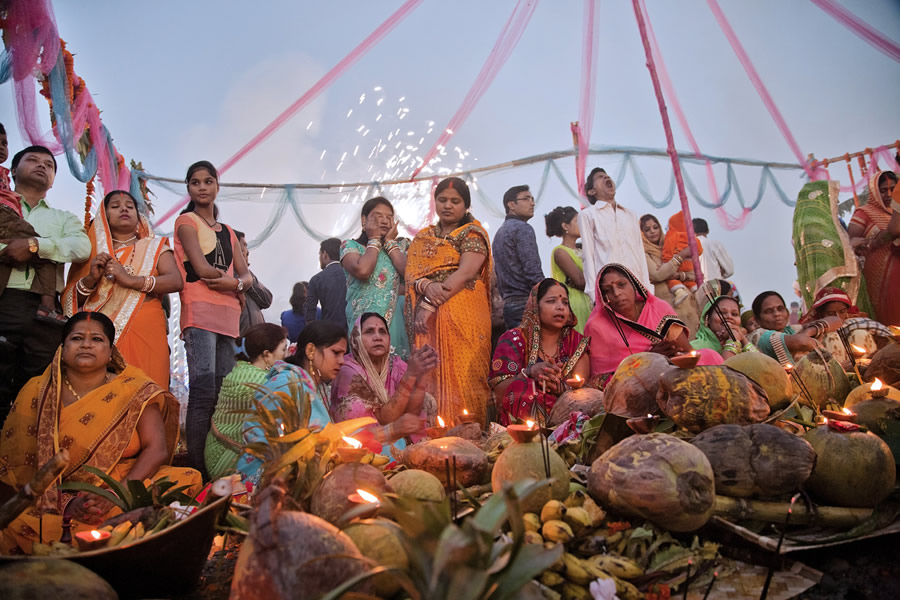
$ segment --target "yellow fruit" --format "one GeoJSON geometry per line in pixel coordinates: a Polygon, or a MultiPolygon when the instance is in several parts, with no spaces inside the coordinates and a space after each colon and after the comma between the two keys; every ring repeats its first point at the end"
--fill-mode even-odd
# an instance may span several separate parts
{"type": "Polygon", "coordinates": [[[560,585],[565,583],[565,579],[558,573],[553,571],[548,570],[543,572],[540,578],[540,582],[544,585],[552,588],[560,585]]]}
{"type": "Polygon", "coordinates": [[[126,520],[113,528],[107,546],[115,546],[121,542],[132,527],[131,521],[126,520]]]}
{"type": "Polygon", "coordinates": [[[145,529],[143,523],[139,522],[133,529],[134,539],[141,539],[145,533],[145,529]]]}
{"type": "Polygon", "coordinates": [[[526,531],[532,531],[539,532],[541,528],[541,519],[537,514],[533,513],[524,513],[523,516],[524,526],[526,531]]]}
{"type": "MultiPolygon", "coordinates": [[[[564,571],[565,565],[562,555],[553,564],[548,567],[548,571],[549,570],[556,572],[560,572],[564,571]]],[[[550,542],[545,542],[544,547],[549,550],[555,548],[557,544],[550,542]]]]}
{"type": "Polygon", "coordinates": [[[579,506],[568,507],[567,511],[563,517],[564,522],[569,524],[576,536],[579,535],[592,526],[592,520],[591,518],[585,509],[579,506]]]}
{"type": "Polygon", "coordinates": [[[384,455],[378,454],[373,457],[371,461],[372,465],[377,467],[379,466],[383,466],[390,462],[390,458],[384,455]]]}
{"type": "Polygon", "coordinates": [[[532,531],[528,530],[530,531],[525,531],[524,538],[524,542],[530,544],[543,544],[544,540],[540,533],[536,531],[532,531]]]}
{"type": "Polygon", "coordinates": [[[586,560],[591,564],[604,571],[616,577],[627,579],[633,579],[644,574],[644,570],[634,561],[625,557],[608,554],[597,554],[586,560]]]}
{"type": "Polygon", "coordinates": [[[97,529],[100,531],[110,532],[113,530],[113,526],[111,525],[107,525],[97,529]]]}
{"type": "Polygon", "coordinates": [[[576,585],[572,583],[567,582],[562,585],[561,590],[563,600],[592,600],[592,597],[589,591],[584,587],[580,585],[576,585]]]}
{"type": "Polygon", "coordinates": [[[560,542],[564,543],[569,541],[574,538],[574,534],[570,526],[565,522],[558,520],[549,520],[544,523],[541,532],[544,539],[553,542],[560,542]]]}
{"type": "Polygon", "coordinates": [[[584,562],[577,557],[569,553],[564,553],[563,559],[565,566],[565,576],[570,582],[582,585],[586,585],[591,582],[594,578],[586,568],[584,562]]]}
{"type": "Polygon", "coordinates": [[[606,517],[606,512],[596,504],[596,503],[591,497],[587,497],[581,507],[590,515],[592,522],[592,526],[596,527],[600,526],[606,517]]]}
{"type": "Polygon", "coordinates": [[[580,490],[576,490],[569,495],[564,502],[565,506],[570,508],[573,507],[581,507],[584,503],[587,496],[584,492],[580,490]]]}
{"type": "Polygon", "coordinates": [[[645,597],[638,589],[637,587],[632,584],[617,577],[614,577],[616,585],[616,595],[622,600],[641,600],[645,597]]]}
{"type": "Polygon", "coordinates": [[[541,521],[545,523],[552,520],[561,520],[567,509],[565,505],[558,500],[550,500],[542,508],[540,516],[541,521]]]}
{"type": "Polygon", "coordinates": [[[368,452],[359,462],[362,464],[368,464],[372,462],[375,456],[373,452],[368,452]]]}

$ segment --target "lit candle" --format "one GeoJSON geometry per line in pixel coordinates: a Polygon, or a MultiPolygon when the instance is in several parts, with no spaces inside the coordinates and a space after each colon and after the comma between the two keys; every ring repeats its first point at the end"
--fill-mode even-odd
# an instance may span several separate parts
{"type": "Polygon", "coordinates": [[[367,449],[362,447],[362,443],[351,437],[344,436],[342,439],[346,446],[338,446],[336,450],[343,463],[358,462],[368,453],[367,449]]]}
{"type": "Polygon", "coordinates": [[[577,389],[581,388],[584,384],[584,379],[580,377],[577,373],[575,376],[567,379],[566,382],[572,389],[577,389]]]}
{"type": "Polygon", "coordinates": [[[513,440],[518,443],[527,443],[532,441],[539,432],[539,430],[534,421],[527,420],[525,424],[511,424],[507,427],[507,431],[513,440]]]}
{"type": "Polygon", "coordinates": [[[660,421],[660,417],[651,414],[647,414],[646,417],[642,417],[630,418],[626,420],[626,425],[638,434],[645,434],[653,432],[660,421]]]}
{"type": "Polygon", "coordinates": [[[75,541],[80,551],[89,551],[99,549],[107,545],[111,535],[109,531],[92,530],[80,532],[75,534],[75,541]]]}
{"type": "Polygon", "coordinates": [[[436,439],[442,437],[446,434],[447,428],[445,422],[441,416],[437,416],[437,426],[433,427],[426,428],[426,435],[432,439],[436,439]]]}
{"type": "Polygon", "coordinates": [[[871,384],[869,393],[873,399],[887,397],[888,393],[888,387],[883,385],[883,383],[880,379],[876,378],[872,384],[871,384]]]}
{"type": "Polygon", "coordinates": [[[696,366],[700,357],[698,351],[691,351],[691,352],[670,358],[670,362],[680,368],[692,368],[696,366]]]}
{"type": "Polygon", "coordinates": [[[856,415],[849,408],[844,408],[840,411],[828,410],[821,411],[823,416],[833,421],[842,421],[854,423],[856,420],[856,415]]]}
{"type": "Polygon", "coordinates": [[[380,499],[375,495],[363,489],[357,489],[355,493],[348,495],[348,501],[352,504],[354,508],[359,507],[368,507],[369,510],[365,510],[356,517],[361,519],[373,517],[378,511],[380,507],[380,499]]]}
{"type": "Polygon", "coordinates": [[[441,416],[437,416],[438,426],[442,428],[445,428],[446,426],[444,421],[441,416]]]}
{"type": "Polygon", "coordinates": [[[863,348],[854,344],[851,344],[851,351],[855,358],[860,358],[866,354],[866,350],[863,348]]]}
{"type": "Polygon", "coordinates": [[[475,415],[469,413],[468,409],[463,409],[462,415],[460,415],[459,420],[462,423],[472,423],[476,421],[475,415]]]}

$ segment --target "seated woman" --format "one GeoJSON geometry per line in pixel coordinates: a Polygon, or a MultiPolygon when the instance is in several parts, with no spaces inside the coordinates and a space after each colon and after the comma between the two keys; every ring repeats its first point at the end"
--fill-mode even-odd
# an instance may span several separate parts
{"type": "Polygon", "coordinates": [[[720,296],[711,301],[707,301],[701,315],[701,324],[695,339],[690,344],[695,350],[710,349],[720,354],[723,359],[745,352],[758,352],[757,348],[747,339],[747,335],[741,324],[740,304],[732,296],[720,296]]]}
{"type": "MultiPolygon", "coordinates": [[[[63,476],[63,482],[80,481],[99,484],[100,480],[85,470],[85,466],[95,467],[119,480],[153,480],[166,476],[182,485],[191,484],[188,495],[198,492],[202,478],[197,470],[169,467],[177,441],[179,411],[178,402],[137,368],[126,365],[113,344],[115,328],[111,320],[101,313],[79,312],[70,318],[63,329],[63,342],[44,374],[30,380],[20,392],[0,436],[0,481],[16,489],[28,483],[41,465],[45,464],[60,449],[68,449],[72,461],[63,476]]],[[[114,508],[111,502],[93,495],[64,493],[53,487],[30,509],[23,513],[0,534],[0,553],[30,553],[34,542],[59,540],[62,534],[62,514],[71,515],[72,533],[88,529],[109,517],[114,508]]]]}
{"type": "Polygon", "coordinates": [[[436,409],[433,397],[426,393],[426,374],[437,366],[437,353],[428,345],[413,351],[408,364],[393,352],[388,322],[379,313],[367,312],[357,319],[350,336],[351,355],[346,357],[331,390],[331,416],[337,422],[363,417],[374,417],[384,428],[382,437],[380,428],[374,433],[384,444],[382,454],[389,455],[391,441],[398,440],[397,447],[404,448],[406,437],[415,442],[421,440],[426,420],[434,421],[436,409]]]}
{"type": "Polygon", "coordinates": [[[512,420],[533,418],[538,410],[545,410],[548,415],[553,405],[566,388],[564,381],[578,374],[584,381],[590,377],[590,366],[587,350],[590,339],[584,337],[575,330],[576,319],[569,306],[567,288],[554,279],[548,277],[533,287],[524,311],[521,325],[502,334],[494,353],[488,382],[494,394],[502,425],[508,425],[512,420]]]}
{"type": "MultiPolygon", "coordinates": [[[[648,293],[632,272],[622,265],[611,263],[604,266],[599,273],[596,284],[596,304],[584,332],[591,337],[590,358],[592,383],[603,389],[623,359],[637,352],[655,352],[670,357],[693,350],[689,344],[686,325],[674,315],[674,311],[668,303],[648,293]]],[[[709,350],[700,350],[701,357],[700,364],[719,364],[723,361],[716,352],[709,350]]]]}
{"type": "Polygon", "coordinates": [[[809,352],[818,347],[817,339],[830,331],[836,331],[840,324],[839,320],[831,317],[821,320],[808,323],[796,329],[788,324],[789,312],[781,295],[774,291],[767,291],[757,295],[752,304],[752,311],[760,328],[750,333],[748,338],[760,351],[777,360],[783,365],[793,364],[809,352]]]}
{"type": "Polygon", "coordinates": [[[251,410],[256,386],[263,384],[269,370],[276,362],[285,360],[288,329],[272,323],[262,323],[250,327],[244,336],[243,351],[234,368],[224,379],[206,442],[205,453],[205,463],[210,479],[214,480],[234,472],[237,461],[243,450],[242,428],[246,415],[243,411],[251,410]]]}
{"type": "Polygon", "coordinates": [[[852,368],[851,357],[841,338],[842,332],[849,345],[854,345],[866,351],[855,358],[870,357],[892,340],[892,332],[882,324],[869,318],[854,305],[849,296],[844,290],[834,287],[828,287],[820,290],[816,295],[812,310],[800,320],[804,324],[819,320],[824,320],[830,317],[840,320],[841,324],[839,330],[826,332],[821,341],[830,354],[848,370],[852,368]]]}

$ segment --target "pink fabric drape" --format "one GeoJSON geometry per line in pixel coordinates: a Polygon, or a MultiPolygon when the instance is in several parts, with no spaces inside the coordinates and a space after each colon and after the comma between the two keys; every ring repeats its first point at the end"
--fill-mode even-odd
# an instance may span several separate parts
{"type": "Polygon", "coordinates": [[[516,46],[534,13],[538,0],[519,0],[482,68],[460,106],[429,151],[425,155],[421,165],[412,173],[410,180],[414,179],[442,149],[447,147],[449,141],[466,120],[500,71],[516,46]]]}
{"type": "MultiPolygon", "coordinates": [[[[218,167],[219,175],[223,174],[252,151],[288,121],[299,111],[311,102],[348,69],[380,41],[422,3],[423,0],[408,0],[397,10],[299,98],[283,111],[261,131],[218,167]]],[[[156,222],[157,226],[170,218],[188,202],[186,197],[160,217],[156,222]]]]}
{"type": "MultiPolygon", "coordinates": [[[[579,94],[580,99],[578,124],[573,130],[577,137],[576,172],[579,193],[585,198],[586,163],[589,153],[589,147],[596,102],[596,68],[599,39],[599,0],[584,0],[581,72],[579,94]]],[[[582,202],[582,208],[586,205],[582,202]]]]}
{"type": "Polygon", "coordinates": [[[812,0],[810,1],[868,43],[894,60],[900,62],[900,45],[890,39],[863,21],[851,12],[833,0],[812,0]]]}

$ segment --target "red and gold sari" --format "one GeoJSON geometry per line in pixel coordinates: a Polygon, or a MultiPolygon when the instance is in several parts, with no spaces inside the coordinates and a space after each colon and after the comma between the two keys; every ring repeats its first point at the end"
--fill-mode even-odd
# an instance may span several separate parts
{"type": "Polygon", "coordinates": [[[101,312],[112,320],[116,329],[115,345],[129,365],[139,368],[166,391],[169,387],[170,361],[166,329],[166,316],[159,296],[128,288],[103,278],[97,288],[81,306],[77,304],[76,282],[89,273],[91,263],[97,255],[104,252],[115,258],[134,276],[158,276],[157,266],[160,256],[171,249],[166,237],[156,237],[142,216],[138,232],[139,238],[133,246],[126,246],[115,250],[105,212],[101,205],[88,232],[92,245],[91,255],[86,262],[73,264],[68,276],[68,283],[63,293],[62,304],[66,315],[70,316],[82,310],[101,312]]]}
{"type": "MultiPolygon", "coordinates": [[[[869,297],[874,309],[874,319],[886,325],[900,325],[900,246],[897,239],[866,252],[863,270],[869,297]]],[[[869,202],[855,210],[851,223],[863,228],[865,239],[871,239],[887,231],[892,214],[892,209],[883,202],[878,189],[879,180],[885,172],[879,170],[874,173],[869,181],[869,202]]]]}
{"type": "Polygon", "coordinates": [[[445,237],[438,236],[435,226],[427,227],[418,233],[409,247],[406,272],[406,300],[404,309],[411,348],[418,348],[429,343],[437,352],[441,364],[429,374],[430,388],[437,401],[437,414],[451,422],[466,409],[477,418],[477,422],[484,424],[490,392],[487,382],[491,348],[490,276],[491,272],[490,243],[487,232],[475,220],[454,230],[445,237]],[[415,288],[415,282],[422,277],[438,282],[444,281],[459,268],[461,257],[464,252],[476,252],[486,256],[478,276],[452,297],[437,310],[427,334],[414,333],[415,312],[421,299],[415,288]]]}
{"type": "MultiPolygon", "coordinates": [[[[59,350],[43,375],[30,380],[20,392],[4,425],[0,439],[0,481],[18,490],[31,480],[38,469],[63,448],[69,451],[71,462],[62,476],[62,482],[82,481],[100,485],[100,479],[86,471],[84,466],[91,466],[101,470],[118,480],[123,480],[133,466],[142,447],[136,426],[145,408],[154,404],[159,407],[164,420],[169,463],[174,453],[178,437],[179,407],[174,397],[154,383],[138,369],[127,365],[115,353],[110,368],[116,375],[113,379],[65,407],[60,400],[62,381],[61,352],[59,350]]],[[[62,517],[66,504],[74,498],[74,494],[60,491],[54,486],[47,491],[32,508],[27,510],[0,533],[0,553],[30,553],[33,544],[41,539],[46,543],[59,540],[62,533],[62,517]]],[[[153,480],[166,476],[182,485],[192,484],[189,496],[200,489],[200,473],[192,469],[164,466],[153,476],[153,480]]],[[[73,521],[71,531],[89,530],[91,526],[73,521]]],[[[119,510],[114,508],[107,517],[119,510]]]]}

